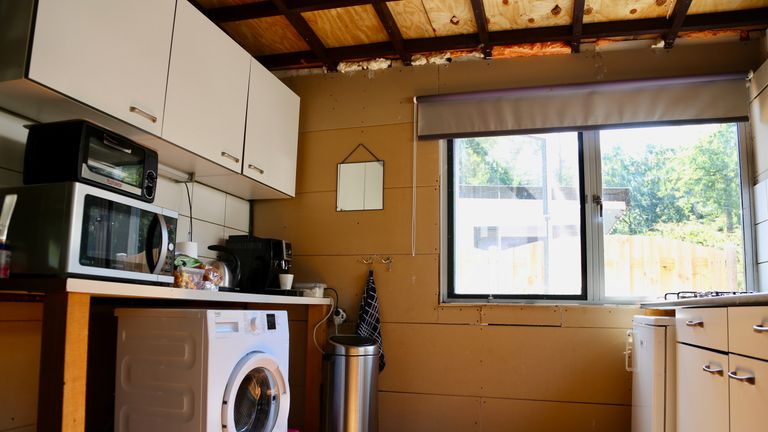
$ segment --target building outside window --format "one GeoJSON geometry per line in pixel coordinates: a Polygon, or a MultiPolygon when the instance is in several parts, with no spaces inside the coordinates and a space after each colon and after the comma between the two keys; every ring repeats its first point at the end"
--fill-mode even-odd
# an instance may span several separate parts
{"type": "Polygon", "coordinates": [[[671,291],[742,291],[746,289],[745,236],[742,209],[749,204],[742,191],[741,155],[745,128],[739,123],[712,123],[687,125],[611,128],[584,131],[469,138],[448,140],[447,224],[447,301],[538,299],[545,300],[586,300],[596,302],[620,302],[656,298],[671,291]]]}

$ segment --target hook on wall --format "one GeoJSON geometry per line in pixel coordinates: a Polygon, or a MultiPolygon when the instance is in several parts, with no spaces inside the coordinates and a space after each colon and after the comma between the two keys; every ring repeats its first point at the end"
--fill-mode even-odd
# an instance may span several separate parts
{"type": "Polygon", "coordinates": [[[362,257],[357,261],[359,262],[368,265],[369,270],[373,270],[373,265],[377,262],[386,265],[388,271],[392,271],[392,266],[394,259],[390,256],[386,256],[379,258],[377,254],[372,256],[368,256],[362,257]]]}
{"type": "Polygon", "coordinates": [[[381,259],[380,261],[383,265],[384,263],[387,267],[387,270],[389,273],[392,269],[393,259],[391,256],[387,256],[382,258],[381,259]]]}

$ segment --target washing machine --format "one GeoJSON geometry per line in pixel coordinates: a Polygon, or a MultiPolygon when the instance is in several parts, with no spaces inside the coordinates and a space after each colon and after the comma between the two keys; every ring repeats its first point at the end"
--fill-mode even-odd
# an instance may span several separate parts
{"type": "Polygon", "coordinates": [[[115,431],[128,432],[222,431],[227,432],[286,432],[290,400],[288,376],[289,340],[287,311],[235,310],[148,309],[116,309],[118,322],[115,401],[115,431]]]}

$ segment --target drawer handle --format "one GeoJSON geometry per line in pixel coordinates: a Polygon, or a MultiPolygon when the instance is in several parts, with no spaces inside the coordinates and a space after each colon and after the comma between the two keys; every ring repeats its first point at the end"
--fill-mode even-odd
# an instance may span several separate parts
{"type": "Polygon", "coordinates": [[[260,174],[264,174],[265,171],[262,169],[252,164],[248,164],[248,168],[251,169],[255,170],[260,174]]]}
{"type": "Polygon", "coordinates": [[[702,365],[702,370],[708,373],[713,374],[719,375],[723,375],[724,370],[721,368],[713,368],[708,364],[703,366],[702,365]]]}
{"type": "Polygon", "coordinates": [[[128,110],[132,113],[135,113],[142,117],[143,117],[149,120],[150,122],[155,123],[158,121],[157,117],[152,115],[145,111],[139,108],[134,106],[130,106],[128,110]]]}
{"type": "Polygon", "coordinates": [[[236,163],[240,163],[240,159],[226,152],[222,151],[221,154],[222,157],[228,158],[232,160],[236,163]]]}
{"type": "Polygon", "coordinates": [[[702,320],[689,320],[686,322],[686,326],[691,327],[704,327],[704,321],[702,320]]]}
{"type": "Polygon", "coordinates": [[[747,375],[741,376],[735,371],[731,371],[733,372],[728,372],[729,379],[730,378],[739,381],[747,383],[753,385],[755,385],[755,376],[753,375],[747,375]]]}
{"type": "Polygon", "coordinates": [[[768,332],[768,327],[763,326],[762,324],[757,324],[759,325],[755,325],[752,327],[755,332],[760,333],[764,333],[768,332]]]}

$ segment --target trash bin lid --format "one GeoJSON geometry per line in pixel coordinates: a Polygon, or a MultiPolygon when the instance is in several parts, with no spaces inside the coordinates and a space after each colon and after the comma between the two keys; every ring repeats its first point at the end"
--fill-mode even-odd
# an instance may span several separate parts
{"type": "Polygon", "coordinates": [[[355,335],[334,335],[329,337],[329,354],[347,356],[371,356],[380,354],[376,341],[370,337],[355,335]]]}

